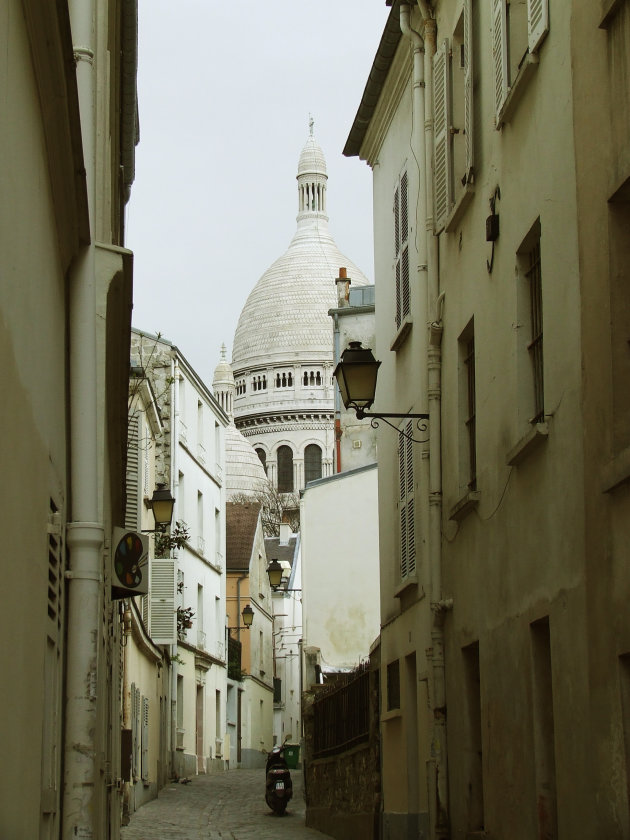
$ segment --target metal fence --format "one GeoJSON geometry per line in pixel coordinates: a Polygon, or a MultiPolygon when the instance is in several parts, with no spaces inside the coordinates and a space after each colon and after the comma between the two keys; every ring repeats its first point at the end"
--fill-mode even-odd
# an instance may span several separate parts
{"type": "Polygon", "coordinates": [[[338,676],[334,682],[320,689],[313,703],[314,727],[313,758],[319,758],[334,755],[368,740],[370,727],[370,677],[369,664],[361,666],[348,675],[338,676]]]}

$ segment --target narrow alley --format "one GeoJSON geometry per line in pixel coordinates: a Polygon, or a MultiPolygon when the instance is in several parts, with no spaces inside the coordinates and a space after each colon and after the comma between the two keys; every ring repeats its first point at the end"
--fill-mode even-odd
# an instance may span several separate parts
{"type": "Polygon", "coordinates": [[[305,805],[303,795],[303,779],[301,771],[292,772],[294,795],[284,816],[276,816],[266,805],[264,799],[264,773],[263,769],[245,770],[238,769],[219,774],[193,776],[188,784],[170,783],[162,790],[158,798],[150,802],[133,814],[129,825],[121,829],[121,840],[310,840],[327,840],[328,836],[305,826],[305,805]]]}

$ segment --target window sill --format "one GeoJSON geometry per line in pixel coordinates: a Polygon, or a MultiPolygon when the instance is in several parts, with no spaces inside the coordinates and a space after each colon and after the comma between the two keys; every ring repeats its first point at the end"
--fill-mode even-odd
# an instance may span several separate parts
{"type": "Polygon", "coordinates": [[[401,709],[393,709],[382,713],[380,717],[381,722],[385,722],[400,718],[402,717],[401,709]]]}
{"type": "Polygon", "coordinates": [[[407,315],[403,321],[394,338],[390,346],[390,350],[395,351],[401,347],[405,341],[412,327],[413,321],[411,316],[407,315]]]}
{"type": "Polygon", "coordinates": [[[496,122],[496,128],[499,129],[512,118],[517,105],[526,89],[528,81],[532,76],[537,68],[539,61],[538,55],[534,54],[528,53],[525,58],[512,85],[509,90],[504,102],[497,115],[496,122]]]}
{"type": "Polygon", "coordinates": [[[510,466],[515,466],[521,463],[528,455],[539,447],[548,438],[549,430],[547,423],[535,423],[531,428],[508,453],[506,457],[506,463],[510,466]]]}
{"type": "Polygon", "coordinates": [[[602,492],[609,492],[615,489],[624,483],[630,480],[630,447],[628,447],[616,455],[612,460],[605,465],[602,471],[602,492]]]}
{"type": "Polygon", "coordinates": [[[476,491],[468,491],[451,509],[449,515],[449,520],[460,522],[471,512],[478,506],[481,495],[479,491],[475,490],[476,491]]]}
{"type": "Polygon", "coordinates": [[[455,232],[463,216],[466,209],[470,203],[474,194],[475,190],[473,185],[467,184],[464,189],[458,200],[447,217],[444,229],[447,233],[455,232]]]}
{"type": "Polygon", "coordinates": [[[419,587],[419,596],[420,598],[424,597],[424,589],[419,584],[417,574],[407,576],[394,591],[394,597],[399,598],[403,596],[407,591],[414,587],[419,587]]]}

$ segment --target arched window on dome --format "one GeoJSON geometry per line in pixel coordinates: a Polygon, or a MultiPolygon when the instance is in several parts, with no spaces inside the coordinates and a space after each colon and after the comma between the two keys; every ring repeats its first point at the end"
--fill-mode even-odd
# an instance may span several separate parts
{"type": "Polygon", "coordinates": [[[308,374],[309,373],[305,372],[303,378],[303,383],[306,387],[308,384],[308,374]]]}
{"type": "Polygon", "coordinates": [[[316,385],[320,386],[322,383],[321,373],[322,372],[318,371],[316,373],[316,385]]]}
{"type": "Polygon", "coordinates": [[[293,383],[292,374],[290,371],[288,374],[288,386],[291,387],[292,387],[293,383]]]}
{"type": "Polygon", "coordinates": [[[262,380],[262,386],[263,390],[266,390],[267,388],[267,384],[266,375],[263,375],[262,380]]]}
{"type": "Polygon", "coordinates": [[[256,448],[255,450],[264,469],[266,475],[267,473],[266,452],[261,448],[256,448]]]}
{"type": "Polygon", "coordinates": [[[293,492],[294,488],[293,477],[293,452],[289,446],[283,445],[278,448],[277,453],[277,468],[278,484],[277,488],[279,493],[288,493],[293,492]]]}
{"type": "Polygon", "coordinates": [[[311,370],[309,379],[311,387],[312,386],[315,385],[315,376],[313,371],[312,372],[311,370]]]}
{"type": "Polygon", "coordinates": [[[304,455],[304,465],[305,483],[318,479],[322,477],[322,450],[317,444],[310,444],[305,448],[304,455]]]}
{"type": "Polygon", "coordinates": [[[282,377],[282,386],[285,387],[286,387],[286,373],[283,372],[282,377]]]}
{"type": "Polygon", "coordinates": [[[279,373],[277,373],[276,376],[276,387],[279,388],[281,387],[281,378],[279,373]]]}

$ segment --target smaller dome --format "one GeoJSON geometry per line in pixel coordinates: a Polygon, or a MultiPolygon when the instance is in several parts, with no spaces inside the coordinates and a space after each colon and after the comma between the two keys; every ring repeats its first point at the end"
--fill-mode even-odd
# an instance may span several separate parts
{"type": "Polygon", "coordinates": [[[251,445],[231,422],[225,430],[226,462],[226,490],[228,500],[239,494],[254,496],[268,488],[268,480],[260,459],[251,445]]]}
{"type": "Polygon", "coordinates": [[[227,353],[225,344],[223,343],[221,347],[221,357],[219,362],[215,368],[213,380],[213,388],[216,392],[217,387],[228,385],[234,385],[234,378],[232,368],[230,364],[227,360],[227,353]]]}
{"type": "Polygon", "coordinates": [[[312,116],[309,122],[310,134],[304,146],[299,159],[298,165],[297,176],[318,174],[327,177],[327,170],[326,161],[322,150],[313,135],[313,130],[314,122],[312,116]]]}

